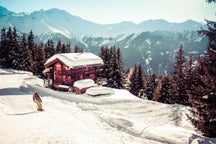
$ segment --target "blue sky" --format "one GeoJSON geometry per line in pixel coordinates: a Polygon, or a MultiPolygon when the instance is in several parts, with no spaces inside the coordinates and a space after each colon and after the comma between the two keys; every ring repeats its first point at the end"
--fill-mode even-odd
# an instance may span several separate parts
{"type": "Polygon", "coordinates": [[[207,4],[205,0],[0,0],[0,5],[10,10],[18,13],[21,12],[32,12],[36,10],[44,9],[45,10],[53,8],[57,8],[65,10],[72,14],[80,17],[94,22],[103,24],[112,23],[116,23],[124,21],[131,21],[137,23],[150,19],[165,19],[171,22],[182,22],[191,19],[201,22],[204,22],[204,19],[216,20],[216,4],[207,4]]]}

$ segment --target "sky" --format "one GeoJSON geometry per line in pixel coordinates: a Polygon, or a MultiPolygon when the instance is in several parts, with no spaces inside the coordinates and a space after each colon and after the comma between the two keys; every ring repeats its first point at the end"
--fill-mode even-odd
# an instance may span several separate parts
{"type": "Polygon", "coordinates": [[[52,8],[56,8],[64,10],[72,14],[93,22],[104,24],[118,23],[124,21],[131,21],[138,24],[143,21],[151,19],[164,19],[170,22],[182,22],[191,19],[200,22],[204,22],[204,18],[205,19],[216,21],[216,4],[210,4],[206,3],[206,0],[0,0],[0,5],[8,9],[9,10],[17,13],[22,12],[30,12],[37,11],[42,9],[47,10],[52,8]]]}

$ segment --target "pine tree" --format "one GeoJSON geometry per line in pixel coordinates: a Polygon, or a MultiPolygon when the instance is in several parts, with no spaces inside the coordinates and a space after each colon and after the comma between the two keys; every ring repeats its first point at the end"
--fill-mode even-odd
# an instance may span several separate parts
{"type": "Polygon", "coordinates": [[[101,77],[106,78],[107,82],[107,86],[114,88],[116,88],[120,89],[125,88],[124,68],[121,54],[120,49],[116,50],[115,46],[113,47],[110,48],[112,49],[102,47],[99,55],[102,59],[104,63],[104,64],[101,69],[98,73],[97,75],[101,77]]]}
{"type": "Polygon", "coordinates": [[[169,104],[173,103],[173,97],[170,92],[171,88],[172,90],[171,80],[167,75],[163,75],[161,80],[158,82],[157,86],[153,95],[153,100],[164,103],[168,103],[169,104]]]}
{"type": "Polygon", "coordinates": [[[143,73],[142,69],[141,64],[135,64],[134,68],[133,69],[132,73],[130,77],[130,82],[129,91],[136,96],[140,97],[142,96],[141,92],[142,94],[144,87],[143,73]]]}
{"type": "Polygon", "coordinates": [[[47,59],[51,57],[55,54],[54,42],[52,40],[48,40],[45,46],[45,58],[47,59]]]}
{"type": "Polygon", "coordinates": [[[120,48],[118,48],[114,55],[113,60],[114,58],[113,72],[114,70],[113,77],[114,79],[115,77],[114,83],[115,81],[115,88],[121,89],[125,88],[124,84],[125,86],[124,70],[123,62],[121,53],[120,48]]]}
{"type": "Polygon", "coordinates": [[[109,47],[102,47],[100,51],[100,54],[99,55],[102,59],[104,63],[104,64],[98,74],[99,76],[104,78],[108,78],[108,74],[111,73],[108,71],[110,70],[109,63],[109,62],[111,58],[111,54],[109,49],[107,48],[109,47]]]}
{"type": "Polygon", "coordinates": [[[6,67],[8,53],[7,48],[7,41],[6,30],[4,27],[1,31],[1,36],[0,51],[0,64],[2,67],[6,67]]]}
{"type": "MultiPolygon", "coordinates": [[[[194,59],[192,57],[191,55],[186,63],[185,70],[184,69],[185,77],[185,84],[184,82],[186,89],[187,93],[187,97],[189,97],[189,92],[191,91],[193,83],[195,82],[195,79],[193,77],[194,66],[193,65],[194,59]]],[[[189,105],[191,106],[190,102],[189,105]]]]}
{"type": "Polygon", "coordinates": [[[186,65],[186,59],[184,55],[183,45],[181,44],[179,49],[175,57],[174,66],[174,68],[172,74],[172,80],[173,88],[174,88],[172,92],[171,92],[172,94],[175,98],[176,103],[182,104],[185,105],[189,105],[187,93],[187,88],[185,84],[185,72],[184,72],[186,65]]]}
{"type": "Polygon", "coordinates": [[[6,59],[5,63],[5,67],[8,68],[12,68],[12,64],[13,60],[12,58],[14,57],[11,57],[11,55],[13,47],[13,36],[11,27],[9,27],[7,32],[6,35],[6,45],[5,50],[6,50],[5,54],[8,54],[4,57],[7,57],[4,59],[6,59]]]}
{"type": "Polygon", "coordinates": [[[206,35],[209,39],[208,49],[206,54],[198,60],[198,63],[195,68],[193,75],[193,79],[194,79],[193,83],[192,88],[189,95],[190,95],[189,100],[194,108],[196,108],[196,111],[193,111],[195,116],[196,116],[196,119],[191,118],[194,124],[203,134],[204,135],[210,137],[216,137],[216,22],[208,21],[207,20],[208,30],[203,30],[199,31],[199,34],[204,35],[206,35]]]}
{"type": "Polygon", "coordinates": [[[20,63],[19,59],[21,52],[20,54],[21,50],[20,45],[18,38],[18,36],[15,26],[13,29],[13,47],[11,52],[12,64],[13,68],[16,69],[20,69],[20,63]]]}
{"type": "Polygon", "coordinates": [[[67,52],[66,49],[66,45],[64,43],[62,44],[61,53],[66,53],[67,52]]]}
{"type": "Polygon", "coordinates": [[[40,75],[41,77],[42,73],[43,69],[44,71],[45,56],[45,51],[43,43],[40,43],[37,49],[35,56],[36,60],[35,58],[35,67],[34,65],[35,69],[34,72],[36,75],[40,75]]]}
{"type": "Polygon", "coordinates": [[[135,95],[139,97],[141,97],[142,94],[141,94],[144,88],[143,72],[142,69],[141,64],[135,64],[135,65],[130,78],[130,92],[135,95]]]}
{"type": "Polygon", "coordinates": [[[137,78],[138,69],[137,64],[135,64],[133,70],[132,68],[132,72],[129,78],[130,82],[129,87],[129,91],[133,94],[137,96],[138,96],[137,78]]]}
{"type": "Polygon", "coordinates": [[[154,74],[150,75],[148,79],[147,80],[147,85],[145,91],[146,97],[147,95],[148,100],[152,100],[153,99],[153,95],[155,91],[156,86],[157,88],[158,81],[157,76],[154,72],[154,74]]]}
{"type": "Polygon", "coordinates": [[[62,44],[60,40],[59,40],[56,47],[56,52],[54,53],[58,54],[61,53],[62,49],[62,44]]]}
{"type": "Polygon", "coordinates": [[[32,31],[31,30],[28,36],[28,47],[30,51],[33,61],[35,61],[35,57],[36,49],[34,39],[34,35],[32,31]]]}
{"type": "Polygon", "coordinates": [[[22,38],[21,47],[20,45],[21,49],[19,58],[20,68],[21,70],[28,71],[33,71],[32,69],[33,65],[32,67],[33,63],[32,56],[30,50],[29,51],[27,40],[25,34],[23,34],[22,38]]]}
{"type": "Polygon", "coordinates": [[[66,44],[66,53],[71,53],[72,51],[70,45],[71,44],[66,44]]]}

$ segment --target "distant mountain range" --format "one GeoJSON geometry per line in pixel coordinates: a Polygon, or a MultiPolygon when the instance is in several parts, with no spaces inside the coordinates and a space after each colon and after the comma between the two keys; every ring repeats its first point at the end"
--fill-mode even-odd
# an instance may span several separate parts
{"type": "Polygon", "coordinates": [[[124,22],[113,24],[98,24],[73,15],[63,10],[58,9],[42,10],[33,12],[29,14],[27,13],[15,13],[6,9],[6,8],[0,6],[0,28],[14,27],[15,26],[19,32],[28,33],[32,30],[37,40],[45,42],[49,39],[51,39],[55,42],[61,40],[64,42],[70,42],[71,46],[77,45],[87,50],[97,54],[101,46],[113,46],[120,47],[123,54],[126,68],[132,67],[136,62],[140,62],[146,71],[160,73],[169,73],[172,69],[172,61],[175,53],[181,42],[185,46],[186,56],[191,54],[198,56],[204,53],[207,42],[206,38],[198,36],[196,31],[206,27],[205,24],[190,20],[180,23],[171,23],[162,19],[144,21],[138,24],[131,22],[124,22]]]}

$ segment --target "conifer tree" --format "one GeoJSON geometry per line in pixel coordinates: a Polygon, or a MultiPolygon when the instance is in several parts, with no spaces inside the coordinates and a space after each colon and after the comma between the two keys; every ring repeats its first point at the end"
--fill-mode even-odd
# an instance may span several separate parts
{"type": "Polygon", "coordinates": [[[122,57],[120,50],[120,48],[118,48],[117,51],[113,52],[115,53],[113,59],[114,59],[113,72],[114,70],[113,74],[115,86],[115,88],[121,89],[125,88],[124,84],[125,86],[124,70],[123,62],[122,57]]]}
{"type": "Polygon", "coordinates": [[[133,69],[132,73],[130,77],[130,86],[129,91],[136,96],[141,97],[142,94],[140,93],[143,91],[144,87],[143,72],[142,69],[141,64],[135,64],[135,65],[133,69]]]}
{"type": "Polygon", "coordinates": [[[19,68],[22,70],[27,71],[33,71],[32,69],[33,65],[32,67],[33,63],[32,56],[30,50],[29,51],[27,40],[25,34],[23,34],[21,43],[20,48],[19,62],[20,64],[19,68]]]}
{"type": "Polygon", "coordinates": [[[82,49],[76,45],[74,49],[74,52],[77,53],[83,53],[83,49],[82,49]]]}
{"type": "Polygon", "coordinates": [[[66,53],[71,53],[72,51],[70,45],[70,43],[69,43],[67,44],[66,45],[66,53]]]}
{"type": "Polygon", "coordinates": [[[98,74],[99,76],[104,78],[108,78],[108,74],[110,73],[110,69],[109,62],[111,58],[111,53],[109,49],[107,48],[109,47],[102,47],[100,51],[100,54],[99,55],[102,59],[104,63],[104,65],[103,65],[101,70],[100,70],[98,74]]]}
{"type": "Polygon", "coordinates": [[[129,90],[132,94],[137,95],[138,95],[138,89],[137,85],[138,87],[137,83],[136,79],[137,81],[137,77],[138,69],[137,64],[135,64],[133,70],[132,68],[132,72],[129,78],[130,82],[129,86],[129,90]]]}
{"type": "Polygon", "coordinates": [[[61,53],[66,53],[67,52],[66,49],[66,45],[64,43],[62,44],[61,53]]]}
{"type": "Polygon", "coordinates": [[[54,53],[58,54],[61,53],[62,49],[62,45],[61,40],[59,40],[56,47],[56,52],[54,53]]]}
{"type": "Polygon", "coordinates": [[[125,88],[124,83],[125,85],[124,71],[124,67],[123,65],[121,53],[119,47],[117,51],[115,47],[111,47],[111,49],[102,47],[99,55],[102,59],[104,63],[103,67],[101,69],[98,73],[98,76],[105,78],[106,78],[107,82],[107,86],[114,88],[116,88],[120,89],[125,88]]]}
{"type": "Polygon", "coordinates": [[[43,43],[40,43],[38,47],[35,55],[36,59],[35,60],[35,68],[34,73],[37,75],[42,75],[42,71],[44,70],[45,56],[45,51],[43,43]]]}
{"type": "Polygon", "coordinates": [[[13,58],[12,54],[13,48],[13,36],[11,27],[9,27],[7,32],[6,35],[6,42],[5,51],[6,49],[5,54],[6,54],[5,57],[6,61],[5,62],[5,67],[8,68],[12,68],[13,64],[12,65],[13,59],[11,58],[13,58]]]}
{"type": "Polygon", "coordinates": [[[7,41],[6,30],[4,27],[1,31],[1,36],[0,51],[0,64],[2,67],[6,67],[7,60],[6,56],[8,56],[7,46],[5,45],[7,45],[7,41]]]}
{"type": "Polygon", "coordinates": [[[54,42],[52,40],[48,40],[45,46],[45,58],[47,59],[51,57],[55,54],[54,42]]]}
{"type": "Polygon", "coordinates": [[[31,30],[28,36],[28,47],[30,51],[33,61],[35,61],[35,57],[36,49],[34,39],[34,35],[32,30],[31,30]]]}
{"type": "Polygon", "coordinates": [[[157,75],[154,73],[153,74],[148,77],[150,78],[147,78],[147,85],[145,91],[146,97],[147,95],[148,100],[152,100],[153,99],[153,95],[155,91],[155,89],[158,83],[157,75]]]}
{"type": "Polygon", "coordinates": [[[172,90],[171,80],[167,75],[163,75],[161,80],[159,81],[157,86],[153,95],[153,100],[164,103],[168,103],[169,104],[173,103],[173,97],[170,92],[171,88],[172,90]]]}
{"type": "Polygon", "coordinates": [[[185,105],[189,105],[187,93],[187,88],[185,84],[185,72],[184,72],[186,65],[186,59],[184,55],[183,45],[181,44],[179,49],[175,57],[174,66],[174,68],[172,74],[172,80],[173,88],[174,88],[172,92],[171,92],[172,94],[175,98],[176,103],[182,104],[185,105]]]}
{"type": "Polygon", "coordinates": [[[203,135],[210,137],[216,137],[216,22],[208,21],[207,20],[208,30],[203,30],[199,31],[199,34],[204,35],[205,35],[209,38],[209,42],[207,52],[204,56],[199,59],[194,71],[193,76],[194,81],[192,87],[193,89],[191,90],[189,95],[190,95],[189,99],[193,107],[196,108],[196,111],[193,111],[196,117],[195,119],[191,118],[196,127],[203,133],[203,135]]]}
{"type": "Polygon", "coordinates": [[[15,26],[13,29],[13,46],[11,50],[11,53],[12,65],[14,69],[20,69],[20,63],[19,59],[21,52],[20,54],[21,50],[20,45],[18,38],[18,36],[15,26]]]}

